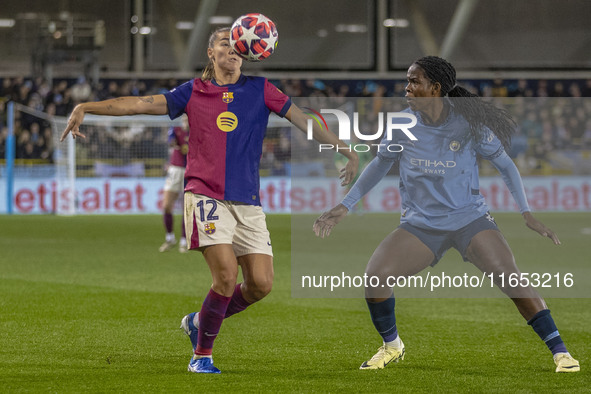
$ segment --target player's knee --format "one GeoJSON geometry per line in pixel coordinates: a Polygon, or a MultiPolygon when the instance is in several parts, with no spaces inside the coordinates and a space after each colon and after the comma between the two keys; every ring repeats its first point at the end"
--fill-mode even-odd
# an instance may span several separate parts
{"type": "Polygon", "coordinates": [[[258,301],[266,296],[271,292],[273,283],[273,277],[264,277],[266,278],[261,278],[257,280],[251,288],[251,294],[250,294],[252,298],[258,301]]]}
{"type": "Polygon", "coordinates": [[[224,270],[217,272],[214,276],[214,286],[227,290],[228,292],[232,292],[236,284],[238,272],[233,270],[224,270]]]}

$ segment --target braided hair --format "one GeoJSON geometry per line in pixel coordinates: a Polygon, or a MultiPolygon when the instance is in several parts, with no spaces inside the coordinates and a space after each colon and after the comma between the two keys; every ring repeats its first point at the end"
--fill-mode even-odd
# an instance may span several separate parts
{"type": "Polygon", "coordinates": [[[489,102],[483,100],[477,95],[471,93],[464,88],[456,85],[456,70],[450,63],[440,57],[432,56],[426,56],[415,61],[414,64],[418,65],[424,72],[426,78],[432,83],[439,83],[441,86],[441,95],[452,98],[471,98],[467,99],[453,100],[454,110],[465,118],[470,127],[470,136],[477,141],[483,137],[483,126],[488,127],[498,138],[506,150],[510,148],[511,137],[515,131],[516,124],[507,110],[499,108],[489,102]]]}

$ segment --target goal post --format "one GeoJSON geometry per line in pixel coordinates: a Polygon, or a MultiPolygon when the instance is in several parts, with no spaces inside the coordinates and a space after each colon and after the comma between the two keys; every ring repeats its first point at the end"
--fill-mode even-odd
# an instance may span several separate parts
{"type": "MultiPolygon", "coordinates": [[[[9,121],[8,127],[11,140],[7,142],[8,153],[6,157],[6,183],[7,187],[6,202],[6,212],[10,214],[15,212],[14,202],[19,203],[21,195],[14,195],[14,186],[17,181],[25,180],[41,182],[51,182],[51,185],[43,185],[43,190],[48,190],[57,194],[62,194],[69,190],[75,190],[75,145],[73,140],[60,143],[59,138],[66,125],[66,118],[51,116],[46,113],[19,103],[10,102],[7,108],[9,121]]],[[[71,215],[75,213],[75,208],[73,198],[71,204],[50,204],[44,212],[65,215],[71,215]]],[[[27,201],[31,198],[27,195],[23,198],[27,201]]],[[[26,206],[25,212],[29,211],[28,204],[26,206]]]]}

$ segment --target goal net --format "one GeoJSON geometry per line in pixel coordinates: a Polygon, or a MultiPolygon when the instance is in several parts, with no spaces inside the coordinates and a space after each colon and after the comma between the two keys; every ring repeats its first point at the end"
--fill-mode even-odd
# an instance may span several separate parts
{"type": "MultiPolygon", "coordinates": [[[[74,139],[70,136],[60,143],[59,139],[68,122],[66,118],[52,116],[18,104],[15,108],[17,123],[17,151],[21,152],[24,141],[31,138],[31,129],[36,129],[38,124],[43,138],[50,139],[48,152],[43,153],[45,158],[21,159],[18,153],[15,163],[15,179],[33,193],[37,201],[35,210],[19,211],[25,213],[53,213],[63,215],[71,215],[83,213],[161,213],[164,181],[170,153],[168,130],[174,126],[181,126],[180,118],[171,121],[167,116],[146,116],[142,115],[117,117],[86,115],[79,131],[87,137],[74,139]]],[[[288,176],[290,171],[290,123],[272,114],[269,122],[260,165],[261,176],[288,176]]],[[[177,202],[176,211],[180,210],[181,204],[177,202]]]]}

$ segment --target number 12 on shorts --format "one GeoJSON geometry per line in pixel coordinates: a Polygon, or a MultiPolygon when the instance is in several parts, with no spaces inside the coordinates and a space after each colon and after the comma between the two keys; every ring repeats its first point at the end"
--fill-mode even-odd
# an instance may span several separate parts
{"type": "Polygon", "coordinates": [[[195,205],[199,208],[200,220],[202,222],[206,221],[211,221],[218,220],[220,216],[214,215],[217,208],[217,201],[210,199],[207,200],[201,200],[195,205]],[[212,205],[208,212],[206,217],[206,205],[212,205]]]}

